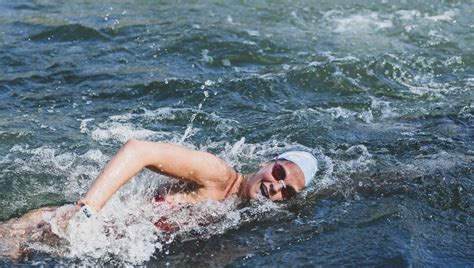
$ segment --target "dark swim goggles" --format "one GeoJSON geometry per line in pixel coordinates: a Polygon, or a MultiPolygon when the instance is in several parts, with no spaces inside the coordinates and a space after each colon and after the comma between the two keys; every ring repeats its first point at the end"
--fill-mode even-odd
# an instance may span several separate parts
{"type": "Polygon", "coordinates": [[[287,176],[286,172],[283,166],[279,163],[278,164],[278,159],[275,159],[275,161],[273,165],[271,173],[274,178],[283,186],[281,190],[283,199],[286,199],[294,197],[297,193],[295,189],[292,186],[288,185],[284,182],[287,176]]]}

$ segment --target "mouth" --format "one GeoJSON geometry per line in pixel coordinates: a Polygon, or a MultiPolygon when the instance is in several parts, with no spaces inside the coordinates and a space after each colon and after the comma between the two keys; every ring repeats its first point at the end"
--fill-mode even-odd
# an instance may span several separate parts
{"type": "Polygon", "coordinates": [[[269,194],[268,190],[264,184],[265,183],[261,183],[260,188],[261,194],[267,198],[269,198],[269,194]]]}

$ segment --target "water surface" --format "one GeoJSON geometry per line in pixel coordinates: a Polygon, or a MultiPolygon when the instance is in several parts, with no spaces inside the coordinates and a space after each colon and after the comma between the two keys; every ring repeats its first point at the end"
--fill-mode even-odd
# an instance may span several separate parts
{"type": "Polygon", "coordinates": [[[139,1],[0,1],[0,220],[6,220],[42,206],[74,202],[83,194],[104,165],[128,138],[172,142],[215,153],[241,172],[254,172],[258,164],[286,150],[299,149],[310,151],[318,158],[320,166],[315,183],[297,199],[289,203],[273,204],[261,200],[247,205],[233,199],[222,203],[210,202],[167,215],[182,225],[181,231],[170,237],[156,230],[146,218],[167,213],[147,203],[153,191],[167,180],[150,172],[143,172],[117,195],[104,210],[105,220],[113,225],[118,235],[104,236],[102,224],[88,233],[77,229],[74,243],[57,248],[46,245],[34,245],[39,252],[21,264],[134,264],[182,266],[263,266],[312,265],[335,266],[361,265],[378,266],[472,266],[474,259],[474,192],[473,173],[474,3],[465,1],[340,1],[139,1]]]}

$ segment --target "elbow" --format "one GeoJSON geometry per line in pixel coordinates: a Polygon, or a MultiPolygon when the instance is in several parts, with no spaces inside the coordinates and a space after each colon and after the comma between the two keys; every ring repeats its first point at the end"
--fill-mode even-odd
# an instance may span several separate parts
{"type": "Polygon", "coordinates": [[[124,154],[131,156],[136,156],[142,154],[140,153],[142,146],[142,141],[134,139],[128,139],[123,145],[121,150],[122,150],[124,154]]]}
{"type": "Polygon", "coordinates": [[[143,167],[149,165],[151,160],[153,160],[151,146],[150,142],[146,141],[143,141],[135,139],[129,139],[124,144],[122,148],[122,149],[124,153],[128,158],[138,162],[143,167]]]}
{"type": "Polygon", "coordinates": [[[138,147],[141,142],[142,141],[135,139],[131,138],[127,140],[123,145],[123,147],[138,147]]]}
{"type": "Polygon", "coordinates": [[[124,144],[124,146],[128,145],[129,144],[135,144],[140,142],[141,141],[133,138],[131,138],[127,140],[124,144]]]}

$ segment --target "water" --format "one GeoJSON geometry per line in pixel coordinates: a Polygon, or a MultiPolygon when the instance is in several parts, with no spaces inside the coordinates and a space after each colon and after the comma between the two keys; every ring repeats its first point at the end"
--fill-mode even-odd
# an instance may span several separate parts
{"type": "Polygon", "coordinates": [[[242,172],[253,172],[259,163],[285,150],[298,148],[312,151],[321,163],[316,183],[291,203],[275,204],[260,200],[248,203],[232,199],[222,203],[210,202],[172,212],[150,205],[151,190],[163,185],[167,179],[145,171],[111,200],[100,219],[87,223],[76,220],[69,234],[60,234],[66,242],[53,245],[47,243],[31,244],[38,251],[21,264],[140,264],[166,266],[280,266],[292,264],[334,266],[352,265],[391,266],[472,266],[474,259],[473,123],[474,53],[474,3],[467,1],[341,1],[204,1],[197,3],[174,1],[98,1],[0,1],[0,220],[6,220],[38,207],[74,202],[83,194],[103,166],[128,138],[173,142],[215,153],[242,172]],[[170,217],[182,229],[170,235],[159,232],[149,222],[162,216],[170,217]]]}

